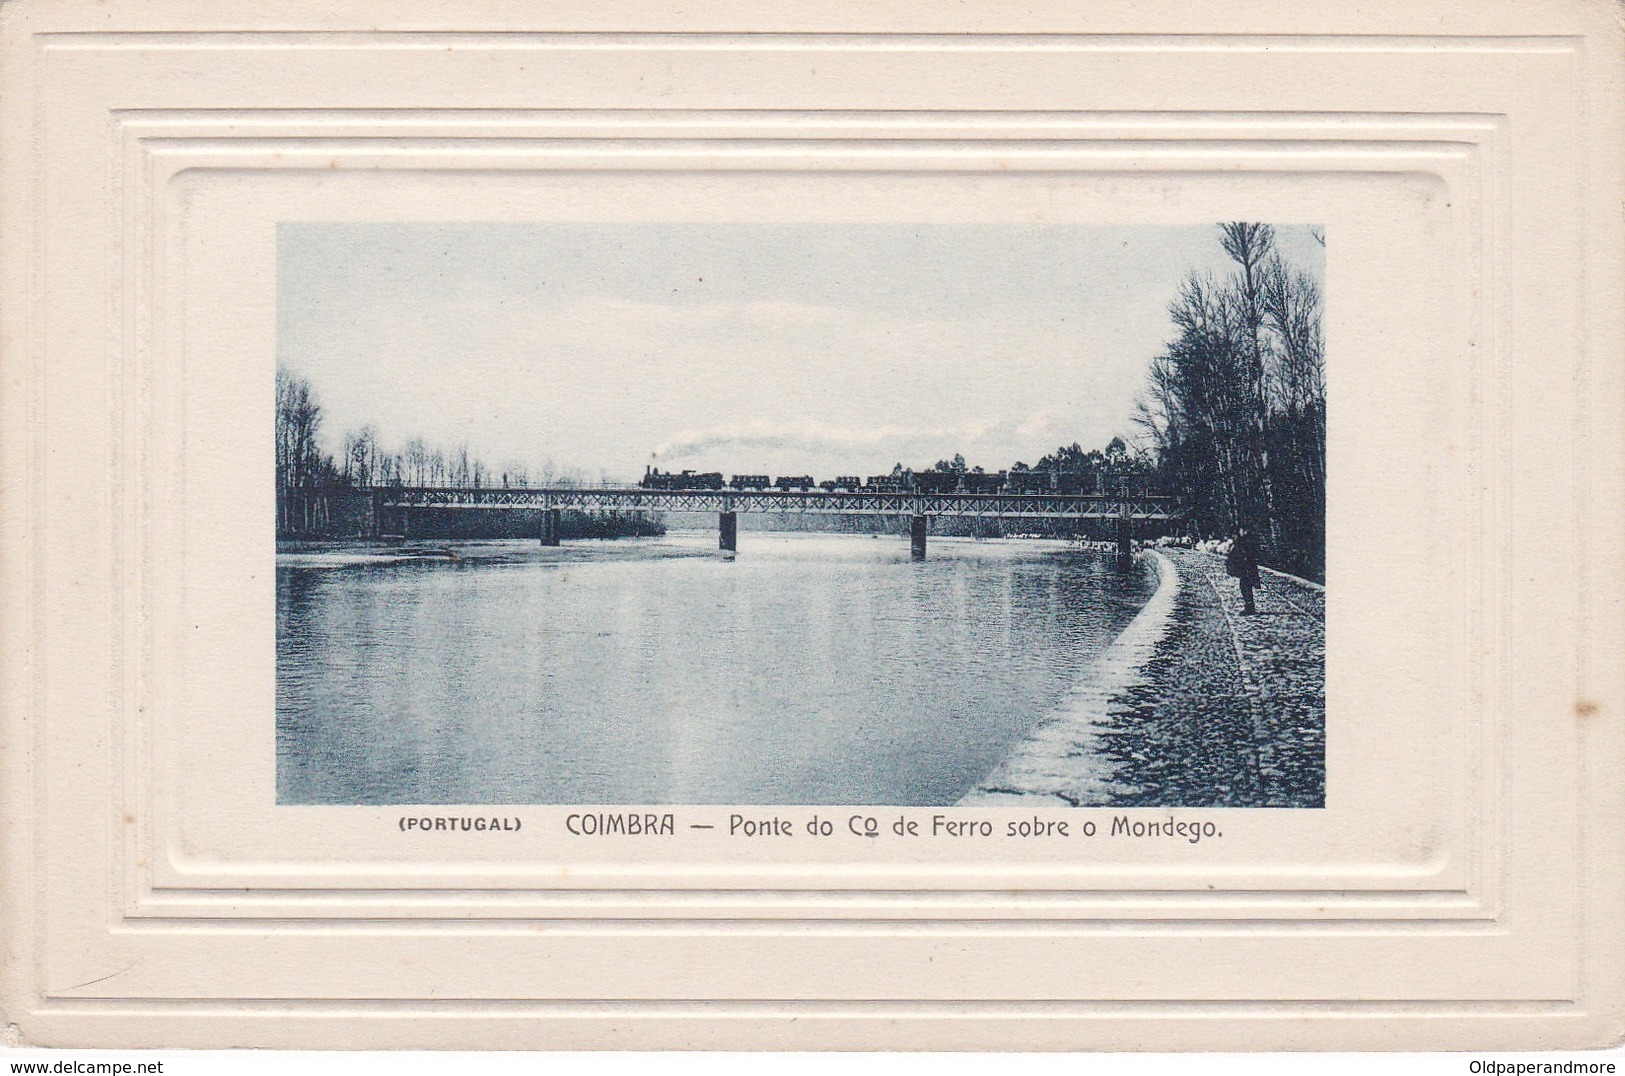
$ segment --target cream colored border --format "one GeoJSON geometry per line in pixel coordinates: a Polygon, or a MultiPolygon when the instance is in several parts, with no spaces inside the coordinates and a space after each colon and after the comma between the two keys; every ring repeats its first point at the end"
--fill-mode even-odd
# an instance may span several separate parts
{"type": "Polygon", "coordinates": [[[28,1041],[79,1045],[1161,1047],[1579,1046],[1619,1039],[1622,1021],[1620,714],[1620,472],[1619,31],[1602,5],[1387,5],[1358,13],[1039,5],[967,16],[928,5],[805,5],[779,15],[723,3],[681,16],[639,3],[565,14],[475,4],[451,17],[431,8],[144,4],[22,3],[0,5],[4,288],[0,319],[0,677],[3,704],[5,1011],[28,1041]],[[1328,808],[1322,812],[1212,812],[1232,835],[1218,849],[1117,848],[1085,863],[1031,851],[771,852],[718,841],[636,852],[559,840],[557,811],[527,808],[524,845],[402,844],[389,811],[279,811],[267,800],[268,598],[267,491],[208,452],[222,433],[269,409],[269,239],[277,219],[546,219],[568,211],[601,218],[1206,220],[1249,216],[1328,223],[1333,475],[1328,808]]]}

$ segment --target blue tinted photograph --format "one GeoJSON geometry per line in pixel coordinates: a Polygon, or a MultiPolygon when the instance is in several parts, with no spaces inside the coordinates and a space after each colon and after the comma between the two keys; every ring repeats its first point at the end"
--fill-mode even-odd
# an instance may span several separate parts
{"type": "Polygon", "coordinates": [[[1063,807],[1324,807],[1326,404],[1322,330],[1326,234],[1317,225],[1249,222],[1145,226],[1054,224],[316,223],[278,227],[275,400],[277,796],[279,804],[758,804],[1063,807]]]}

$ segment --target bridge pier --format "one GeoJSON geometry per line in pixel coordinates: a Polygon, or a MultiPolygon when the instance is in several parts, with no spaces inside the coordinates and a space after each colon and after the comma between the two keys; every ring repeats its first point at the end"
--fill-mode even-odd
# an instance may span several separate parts
{"type": "Polygon", "coordinates": [[[719,550],[727,552],[737,552],[737,513],[733,511],[721,511],[719,515],[719,550]]]}
{"type": "Polygon", "coordinates": [[[547,508],[542,511],[540,542],[543,547],[556,547],[560,545],[561,537],[561,510],[556,508],[547,508]]]}
{"type": "Polygon", "coordinates": [[[924,559],[926,554],[928,527],[928,518],[923,515],[915,515],[911,517],[910,526],[911,554],[914,559],[924,559]]]}
{"type": "Polygon", "coordinates": [[[1117,564],[1119,568],[1128,568],[1132,563],[1132,551],[1133,521],[1126,514],[1117,519],[1116,552],[1117,564]]]}

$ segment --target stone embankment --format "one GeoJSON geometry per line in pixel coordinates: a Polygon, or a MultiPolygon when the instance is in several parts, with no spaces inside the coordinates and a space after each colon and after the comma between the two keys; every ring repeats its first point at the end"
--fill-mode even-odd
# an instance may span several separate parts
{"type": "Polygon", "coordinates": [[[1163,578],[1155,597],[1106,659],[1100,676],[1005,760],[963,803],[967,805],[1076,805],[1168,807],[1324,807],[1325,787],[1325,591],[1302,581],[1266,571],[1257,599],[1258,616],[1242,616],[1239,589],[1216,555],[1184,550],[1155,551],[1163,578]]]}

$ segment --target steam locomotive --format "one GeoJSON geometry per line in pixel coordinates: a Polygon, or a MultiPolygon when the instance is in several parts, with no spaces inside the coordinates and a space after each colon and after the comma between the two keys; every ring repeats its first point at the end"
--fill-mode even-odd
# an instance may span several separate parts
{"type": "MultiPolygon", "coordinates": [[[[697,473],[692,470],[685,470],[680,473],[663,473],[655,468],[646,468],[646,473],[639,484],[642,488],[654,490],[720,490],[724,488],[724,478],[720,472],[697,473]]],[[[736,489],[748,487],[734,485],[736,489]]]]}

